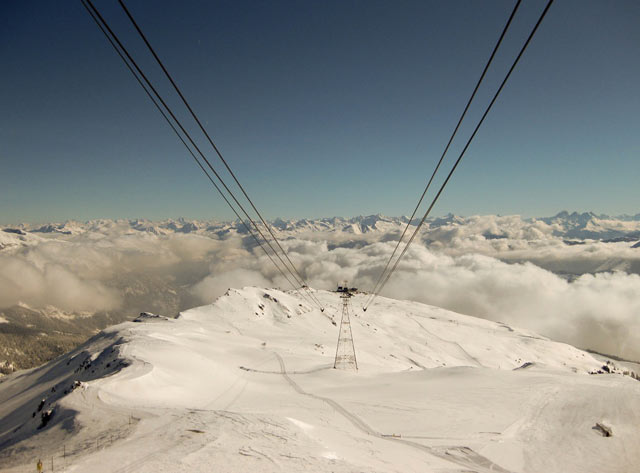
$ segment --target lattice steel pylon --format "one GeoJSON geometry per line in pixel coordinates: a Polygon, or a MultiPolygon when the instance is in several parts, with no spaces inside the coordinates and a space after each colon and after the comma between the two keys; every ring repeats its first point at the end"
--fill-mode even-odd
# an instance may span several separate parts
{"type": "Polygon", "coordinates": [[[341,294],[342,304],[342,315],[334,365],[334,369],[351,370],[358,370],[354,344],[349,317],[349,306],[351,295],[348,289],[341,294]]]}

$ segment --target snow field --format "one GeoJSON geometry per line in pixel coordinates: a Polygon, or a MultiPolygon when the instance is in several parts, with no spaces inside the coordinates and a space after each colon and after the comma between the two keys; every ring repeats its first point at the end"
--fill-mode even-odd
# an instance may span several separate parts
{"type": "Polygon", "coordinates": [[[230,290],[213,304],[185,311],[176,319],[149,319],[140,323],[128,322],[104,331],[79,349],[40,368],[8,376],[0,382],[0,471],[22,472],[39,457],[56,455],[62,444],[71,453],[63,462],[64,471],[124,472],[195,471],[300,471],[443,472],[484,471],[540,472],[629,471],[640,459],[637,406],[640,384],[627,375],[588,375],[603,364],[584,351],[508,326],[412,302],[380,298],[366,313],[359,310],[365,295],[353,297],[351,321],[360,370],[356,373],[332,370],[338,331],[341,301],[336,293],[314,292],[328,309],[322,314],[297,295],[272,289],[250,287],[230,290]],[[50,424],[38,430],[39,416],[31,417],[41,398],[46,398],[44,409],[55,408],[50,424]],[[611,426],[615,435],[605,439],[592,427],[599,421],[611,426]],[[66,394],[60,388],[81,380],[83,385],[66,394]]]}

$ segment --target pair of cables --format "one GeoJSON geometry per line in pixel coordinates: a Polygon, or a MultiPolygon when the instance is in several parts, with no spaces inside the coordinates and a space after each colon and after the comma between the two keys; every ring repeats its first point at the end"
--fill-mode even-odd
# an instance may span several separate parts
{"type": "Polygon", "coordinates": [[[391,264],[406,234],[446,155],[483,80],[522,1],[518,0],[492,52],[456,126],[412,214],[407,223],[401,236],[378,278],[363,308],[365,312],[378,296],[389,280],[408,250],[459,164],[488,114],[505,85],[548,11],[554,0],[549,0],[536,23],[493,97],[476,126],[440,188],[393,265],[391,264]]]}
{"type": "Polygon", "coordinates": [[[256,219],[252,218],[240,201],[194,140],[189,132],[168,105],[162,96],[94,5],[91,0],[81,0],[84,7],[157,109],[211,183],[245,228],[279,272],[300,296],[306,299],[323,311],[323,307],[278,240],[273,230],[258,210],[232,170],[189,103],[122,0],[118,0],[124,12],[160,67],[210,145],[257,216],[262,225],[262,230],[256,219]],[[266,235],[271,235],[271,241],[266,235]]]}

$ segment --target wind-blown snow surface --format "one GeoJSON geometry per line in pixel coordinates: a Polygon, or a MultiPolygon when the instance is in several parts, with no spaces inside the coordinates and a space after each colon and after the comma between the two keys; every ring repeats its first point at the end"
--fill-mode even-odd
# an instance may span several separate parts
{"type": "Polygon", "coordinates": [[[639,382],[621,374],[587,374],[603,365],[588,353],[519,329],[417,303],[381,298],[366,312],[359,310],[365,295],[354,296],[352,324],[360,370],[356,373],[331,370],[338,331],[340,300],[336,292],[315,292],[327,309],[323,314],[296,294],[252,287],[228,292],[211,305],[188,310],[175,319],[148,316],[107,329],[75,351],[36,369],[14,374],[0,380],[0,469],[11,473],[31,469],[39,458],[54,459],[56,471],[82,472],[243,471],[491,472],[616,472],[633,470],[640,460],[639,382]],[[593,427],[599,422],[611,427],[614,436],[605,438],[593,427]],[[41,413],[53,409],[51,421],[40,430],[41,413]],[[83,382],[73,390],[74,380],[83,382]]]}

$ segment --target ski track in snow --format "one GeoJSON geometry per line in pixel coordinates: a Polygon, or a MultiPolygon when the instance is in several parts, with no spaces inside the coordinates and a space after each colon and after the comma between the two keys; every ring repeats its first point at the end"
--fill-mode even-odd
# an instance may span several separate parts
{"type": "Polygon", "coordinates": [[[454,346],[470,360],[479,367],[484,367],[477,358],[469,354],[459,343],[452,341],[447,340],[431,332],[424,327],[424,325],[419,322],[413,315],[408,315],[408,318],[412,320],[417,323],[420,328],[431,337],[436,339],[442,342],[450,344],[454,346]]]}
{"type": "Polygon", "coordinates": [[[392,442],[397,442],[422,451],[434,456],[455,462],[462,466],[484,469],[501,473],[513,473],[502,468],[483,456],[479,455],[468,447],[449,447],[438,450],[416,442],[400,438],[394,437],[390,434],[384,434],[373,429],[357,416],[343,407],[335,401],[326,397],[319,396],[307,392],[303,389],[291,378],[287,372],[284,361],[280,355],[274,352],[280,366],[280,371],[282,375],[297,393],[327,403],[352,423],[357,429],[366,434],[385,440],[392,442]]]}
{"type": "Polygon", "coordinates": [[[361,419],[333,400],[328,398],[305,392],[287,373],[283,358],[279,354],[274,352],[274,354],[277,358],[281,368],[281,374],[297,393],[327,403],[347,419],[358,429],[364,433],[384,440],[396,442],[415,448],[437,457],[452,461],[466,467],[480,468],[487,471],[491,471],[501,473],[513,473],[504,469],[470,449],[466,447],[448,447],[444,449],[436,449],[408,440],[394,437],[390,434],[384,434],[375,430],[368,425],[361,419]]]}

